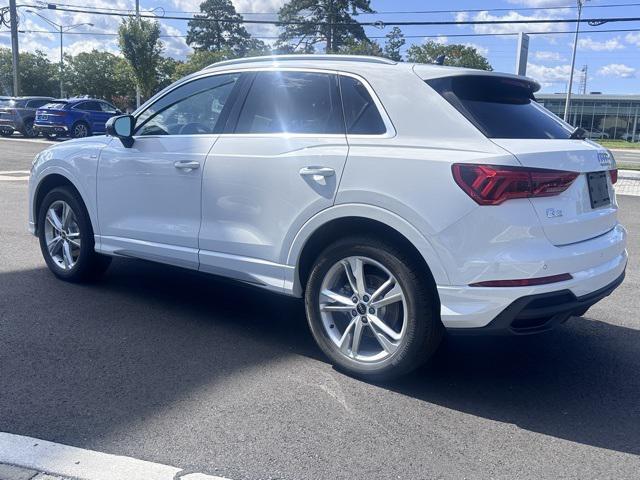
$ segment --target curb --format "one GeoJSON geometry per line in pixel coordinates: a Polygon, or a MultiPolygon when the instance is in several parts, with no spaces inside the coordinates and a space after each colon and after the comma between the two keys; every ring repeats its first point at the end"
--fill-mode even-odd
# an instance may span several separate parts
{"type": "Polygon", "coordinates": [[[171,466],[133,458],[94,451],[47,441],[36,438],[0,432],[0,480],[132,480],[136,479],[153,480],[230,480],[222,477],[195,472],[171,466]]]}

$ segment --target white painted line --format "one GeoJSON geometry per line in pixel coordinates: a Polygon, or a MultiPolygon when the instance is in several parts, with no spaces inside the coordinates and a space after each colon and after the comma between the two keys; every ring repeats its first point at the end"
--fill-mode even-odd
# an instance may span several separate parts
{"type": "Polygon", "coordinates": [[[29,177],[27,176],[18,177],[12,176],[4,176],[0,175],[0,181],[28,181],[29,177]]]}
{"type": "Polygon", "coordinates": [[[0,175],[23,174],[28,175],[30,174],[30,171],[26,170],[18,170],[16,171],[0,171],[0,175]]]}
{"type": "Polygon", "coordinates": [[[2,137],[4,138],[0,138],[0,141],[5,141],[24,142],[39,143],[48,144],[52,144],[57,143],[59,142],[46,140],[44,139],[31,139],[20,137],[16,138],[12,138],[2,137]]]}
{"type": "Polygon", "coordinates": [[[85,480],[228,480],[221,477],[193,473],[185,474],[182,478],[179,474],[183,469],[165,465],[132,458],[93,451],[42,440],[30,437],[0,432],[0,463],[11,464],[43,472],[85,480]]]}

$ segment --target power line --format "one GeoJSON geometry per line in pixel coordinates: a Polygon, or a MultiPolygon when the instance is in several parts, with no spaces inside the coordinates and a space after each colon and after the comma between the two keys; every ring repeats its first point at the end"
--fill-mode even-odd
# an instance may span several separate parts
{"type": "MultiPolygon", "coordinates": [[[[593,26],[601,25],[605,23],[635,22],[640,21],[640,17],[609,17],[607,18],[561,19],[538,19],[516,20],[475,20],[453,21],[399,21],[383,22],[379,21],[373,22],[331,22],[287,21],[266,20],[224,19],[225,23],[284,25],[307,25],[311,23],[330,26],[349,26],[354,25],[379,27],[390,26],[435,26],[458,25],[493,25],[536,24],[581,23],[587,23],[593,26]]],[[[135,17],[136,15],[131,13],[111,12],[103,12],[74,8],[57,8],[57,4],[48,4],[48,9],[74,13],[83,13],[95,15],[126,17],[135,17]]],[[[217,19],[208,17],[159,16],[140,13],[140,17],[156,19],[182,20],[189,21],[194,20],[212,22],[217,22],[217,19]]]]}
{"type": "MultiPolygon", "coordinates": [[[[437,38],[445,36],[448,38],[467,37],[483,37],[506,36],[517,36],[518,32],[513,33],[483,33],[461,34],[452,34],[418,35],[404,35],[405,38],[437,38]]],[[[118,32],[93,32],[73,31],[65,33],[69,35],[110,36],[117,36],[118,32]]],[[[610,29],[587,31],[590,33],[613,33],[640,32],[640,28],[634,29],[610,29]]],[[[574,33],[570,31],[535,31],[533,32],[525,32],[529,35],[541,35],[564,34],[574,33]]],[[[56,34],[56,31],[40,30],[20,30],[20,33],[51,34],[56,34]]],[[[188,35],[171,35],[168,34],[159,36],[163,38],[186,38],[188,35]]],[[[279,38],[278,36],[253,36],[256,38],[266,40],[275,40],[279,38]]],[[[371,39],[384,39],[388,37],[381,35],[379,36],[367,36],[371,39]]],[[[0,34],[9,33],[8,31],[2,31],[0,34]]]]}
{"type": "MultiPolygon", "coordinates": [[[[404,10],[388,11],[364,12],[358,13],[358,16],[373,15],[417,14],[467,13],[492,12],[529,11],[577,9],[576,5],[556,5],[558,6],[538,7],[525,7],[503,8],[481,9],[438,10],[404,10]]],[[[128,12],[133,9],[128,9],[108,7],[92,7],[66,3],[56,3],[55,5],[74,8],[80,7],[95,10],[113,11],[128,12]]],[[[586,5],[585,8],[603,8],[626,7],[640,6],[640,2],[622,3],[602,5],[586,5]]],[[[271,12],[236,12],[241,15],[276,15],[280,12],[273,11],[271,12]]],[[[201,14],[201,11],[167,10],[162,9],[168,13],[201,14]]]]}

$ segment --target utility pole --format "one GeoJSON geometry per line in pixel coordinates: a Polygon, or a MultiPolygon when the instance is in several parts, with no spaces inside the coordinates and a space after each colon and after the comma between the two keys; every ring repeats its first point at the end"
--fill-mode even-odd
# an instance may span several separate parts
{"type": "Polygon", "coordinates": [[[13,73],[13,96],[19,96],[20,87],[19,68],[19,54],[18,31],[18,22],[16,0],[10,0],[10,20],[11,38],[13,73]]]}
{"type": "MultiPolygon", "coordinates": [[[[139,85],[136,82],[136,108],[140,107],[141,100],[141,96],[140,89],[139,85]]],[[[138,22],[138,26],[140,26],[140,0],[136,0],[135,6],[136,12],[136,18],[138,22]]]]}
{"type": "Polygon", "coordinates": [[[577,0],[578,14],[576,25],[576,29],[574,39],[572,57],[571,67],[568,85],[566,98],[565,105],[564,117],[563,118],[565,122],[568,122],[571,98],[574,71],[576,56],[577,46],[579,34],[581,15],[583,5],[585,0],[577,0]]]}

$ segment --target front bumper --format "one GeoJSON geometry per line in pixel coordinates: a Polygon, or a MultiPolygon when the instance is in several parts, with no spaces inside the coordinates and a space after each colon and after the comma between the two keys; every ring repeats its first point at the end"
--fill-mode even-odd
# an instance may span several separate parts
{"type": "Polygon", "coordinates": [[[586,295],[578,297],[568,289],[522,297],[513,302],[486,326],[478,328],[449,328],[449,332],[454,334],[475,335],[498,335],[511,334],[522,335],[539,333],[550,330],[566,321],[572,316],[581,316],[593,305],[612,293],[624,281],[625,271],[621,275],[608,285],[586,295]]]}

